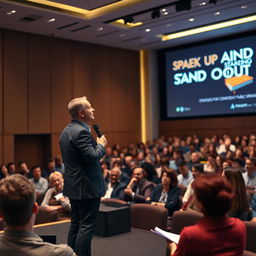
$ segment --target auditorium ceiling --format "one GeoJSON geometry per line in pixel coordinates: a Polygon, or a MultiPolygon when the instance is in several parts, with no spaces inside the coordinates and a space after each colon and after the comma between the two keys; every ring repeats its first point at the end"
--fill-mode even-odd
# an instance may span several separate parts
{"type": "Polygon", "coordinates": [[[219,37],[232,35],[248,31],[255,31],[256,25],[256,0],[250,0],[143,0],[37,0],[0,0],[0,28],[26,32],[79,41],[99,44],[122,48],[135,50],[148,49],[159,49],[169,47],[177,46],[219,37]],[[202,34],[201,29],[205,30],[202,34]],[[228,27],[224,26],[232,25],[228,27]]]}

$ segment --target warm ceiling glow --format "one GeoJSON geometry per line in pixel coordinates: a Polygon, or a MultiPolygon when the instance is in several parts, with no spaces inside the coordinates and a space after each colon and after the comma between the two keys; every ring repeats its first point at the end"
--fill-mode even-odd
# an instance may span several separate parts
{"type": "Polygon", "coordinates": [[[116,20],[112,22],[108,23],[110,24],[118,26],[124,28],[130,28],[142,25],[144,24],[141,22],[136,22],[128,23],[130,22],[125,23],[124,19],[119,19],[117,20],[116,20]]]}
{"type": "Polygon", "coordinates": [[[223,28],[238,25],[244,23],[246,23],[256,21],[256,15],[252,15],[254,16],[250,16],[242,18],[214,24],[187,30],[175,33],[173,33],[165,35],[162,36],[162,41],[165,41],[174,39],[188,36],[192,35],[206,32],[223,28]]]}

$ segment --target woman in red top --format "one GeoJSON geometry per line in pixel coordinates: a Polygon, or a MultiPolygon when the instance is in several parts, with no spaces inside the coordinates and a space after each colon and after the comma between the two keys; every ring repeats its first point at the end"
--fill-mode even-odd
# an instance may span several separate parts
{"type": "Polygon", "coordinates": [[[193,226],[186,227],[182,230],[177,248],[174,254],[176,256],[207,256],[237,256],[242,255],[245,247],[246,237],[246,229],[243,222],[236,218],[228,218],[226,215],[232,205],[233,194],[231,186],[222,176],[215,174],[210,174],[208,175],[204,175],[197,178],[192,185],[195,197],[195,205],[204,215],[203,219],[193,226]]]}

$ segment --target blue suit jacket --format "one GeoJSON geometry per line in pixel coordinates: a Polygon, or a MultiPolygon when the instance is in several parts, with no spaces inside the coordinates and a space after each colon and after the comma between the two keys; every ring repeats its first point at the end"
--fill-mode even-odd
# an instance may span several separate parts
{"type": "Polygon", "coordinates": [[[72,199],[78,200],[99,198],[105,194],[105,190],[103,177],[100,165],[100,160],[105,153],[105,149],[101,144],[97,144],[90,132],[83,124],[73,119],[72,122],[65,127],[60,136],[60,144],[63,161],[65,166],[64,179],[64,195],[72,199]]]}

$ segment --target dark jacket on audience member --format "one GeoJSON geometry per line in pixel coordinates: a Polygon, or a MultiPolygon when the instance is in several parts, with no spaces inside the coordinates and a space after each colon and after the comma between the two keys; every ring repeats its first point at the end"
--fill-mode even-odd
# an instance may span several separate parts
{"type": "Polygon", "coordinates": [[[124,200],[127,201],[131,201],[137,203],[144,203],[146,202],[146,198],[150,196],[153,189],[155,185],[151,182],[145,179],[144,179],[138,184],[136,183],[132,184],[131,188],[132,190],[135,194],[133,198],[125,194],[124,196],[124,200]]]}
{"type": "MultiPolygon", "coordinates": [[[[169,214],[169,216],[172,216],[173,212],[180,209],[180,206],[181,204],[179,196],[180,196],[180,188],[178,187],[173,187],[169,190],[168,194],[167,201],[165,204],[165,206],[168,210],[169,214]]],[[[164,185],[160,184],[156,186],[152,192],[150,202],[158,202],[161,196],[162,190],[163,190],[163,186],[164,185]]]]}
{"type": "MultiPolygon", "coordinates": [[[[123,200],[124,196],[124,190],[126,186],[126,184],[122,182],[117,182],[114,186],[113,190],[111,194],[111,198],[119,199],[123,200]]],[[[108,185],[109,184],[106,184],[106,189],[108,185]]]]}

